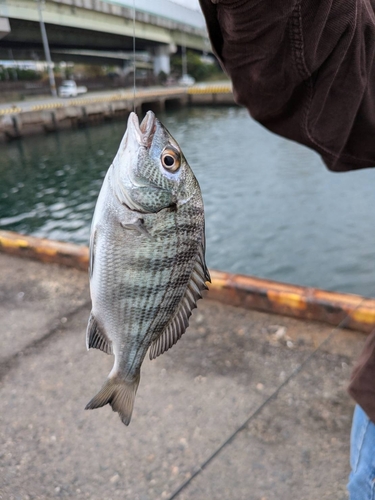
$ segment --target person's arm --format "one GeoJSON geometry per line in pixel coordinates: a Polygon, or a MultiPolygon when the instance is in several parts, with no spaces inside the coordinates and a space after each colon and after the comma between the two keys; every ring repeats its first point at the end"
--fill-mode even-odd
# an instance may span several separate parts
{"type": "Polygon", "coordinates": [[[200,0],[214,51],[232,81],[236,101],[247,108],[253,117],[273,132],[304,144],[318,151],[330,170],[343,171],[375,166],[375,0],[200,0]]]}

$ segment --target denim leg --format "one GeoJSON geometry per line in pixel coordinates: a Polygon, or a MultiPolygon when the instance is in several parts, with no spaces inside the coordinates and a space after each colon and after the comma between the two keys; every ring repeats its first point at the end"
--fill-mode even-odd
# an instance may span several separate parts
{"type": "Polygon", "coordinates": [[[349,478],[348,488],[350,500],[375,500],[375,424],[371,422],[364,411],[357,405],[354,412],[351,436],[351,447],[350,458],[351,472],[349,478]]]}

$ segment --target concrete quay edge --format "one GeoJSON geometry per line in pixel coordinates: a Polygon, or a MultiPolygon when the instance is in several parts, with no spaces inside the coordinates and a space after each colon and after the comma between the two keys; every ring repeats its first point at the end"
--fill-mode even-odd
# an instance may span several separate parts
{"type": "MultiPolygon", "coordinates": [[[[293,285],[255,277],[210,270],[212,282],[207,293],[208,298],[227,304],[307,320],[318,321],[367,333],[371,332],[375,327],[375,298],[368,298],[357,295],[327,291],[315,288],[293,285]]],[[[38,260],[47,263],[55,263],[87,271],[88,267],[89,252],[87,247],[74,244],[28,236],[9,231],[0,230],[0,251],[9,254],[38,260]]]]}
{"type": "Polygon", "coordinates": [[[67,100],[50,98],[31,104],[24,102],[18,102],[8,107],[0,106],[0,143],[22,138],[29,135],[44,134],[77,127],[87,126],[109,120],[118,119],[123,119],[134,109],[141,115],[150,109],[157,113],[169,108],[196,105],[221,105],[230,106],[235,104],[231,88],[228,84],[217,84],[213,85],[199,85],[191,87],[178,87],[158,88],[137,90],[134,97],[131,91],[118,91],[100,95],[89,95],[67,100]]]}
{"type": "MultiPolygon", "coordinates": [[[[10,105],[9,107],[0,109],[0,116],[34,112],[39,111],[64,108],[69,108],[77,106],[83,106],[93,104],[97,104],[110,103],[116,101],[126,101],[134,99],[132,91],[126,91],[118,90],[109,95],[95,96],[86,95],[66,100],[56,99],[51,102],[43,102],[32,105],[26,109],[22,109],[18,104],[10,105]]],[[[197,85],[189,87],[180,87],[160,88],[153,90],[147,89],[137,90],[135,96],[136,100],[141,100],[165,98],[170,99],[182,98],[187,95],[204,94],[208,95],[213,94],[232,94],[232,89],[230,84],[213,84],[211,85],[197,85]]]]}

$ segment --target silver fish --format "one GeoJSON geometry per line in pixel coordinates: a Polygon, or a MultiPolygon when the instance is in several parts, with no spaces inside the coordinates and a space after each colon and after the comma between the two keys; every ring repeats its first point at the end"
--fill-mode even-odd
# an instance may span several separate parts
{"type": "Polygon", "coordinates": [[[86,334],[87,348],[97,348],[115,357],[114,365],[105,384],[96,396],[87,404],[86,409],[94,409],[109,403],[125,425],[129,424],[140,379],[140,369],[148,348],[152,359],[165,352],[178,341],[188,326],[188,320],[210,277],[205,261],[204,207],[199,185],[177,143],[150,110],[140,125],[135,113],[130,114],[126,131],[116,156],[106,175],[97,202],[92,224],[90,242],[90,287],[92,307],[86,334]]]}

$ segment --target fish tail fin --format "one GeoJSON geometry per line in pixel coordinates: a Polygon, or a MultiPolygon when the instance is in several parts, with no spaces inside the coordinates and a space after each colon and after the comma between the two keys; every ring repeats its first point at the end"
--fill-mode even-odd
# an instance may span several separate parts
{"type": "Polygon", "coordinates": [[[94,409],[110,404],[112,408],[112,410],[118,413],[122,421],[125,425],[129,425],[131,418],[136,394],[140,379],[140,373],[138,373],[136,377],[131,381],[127,381],[117,376],[109,378],[95,397],[86,405],[85,409],[94,409]]]}

